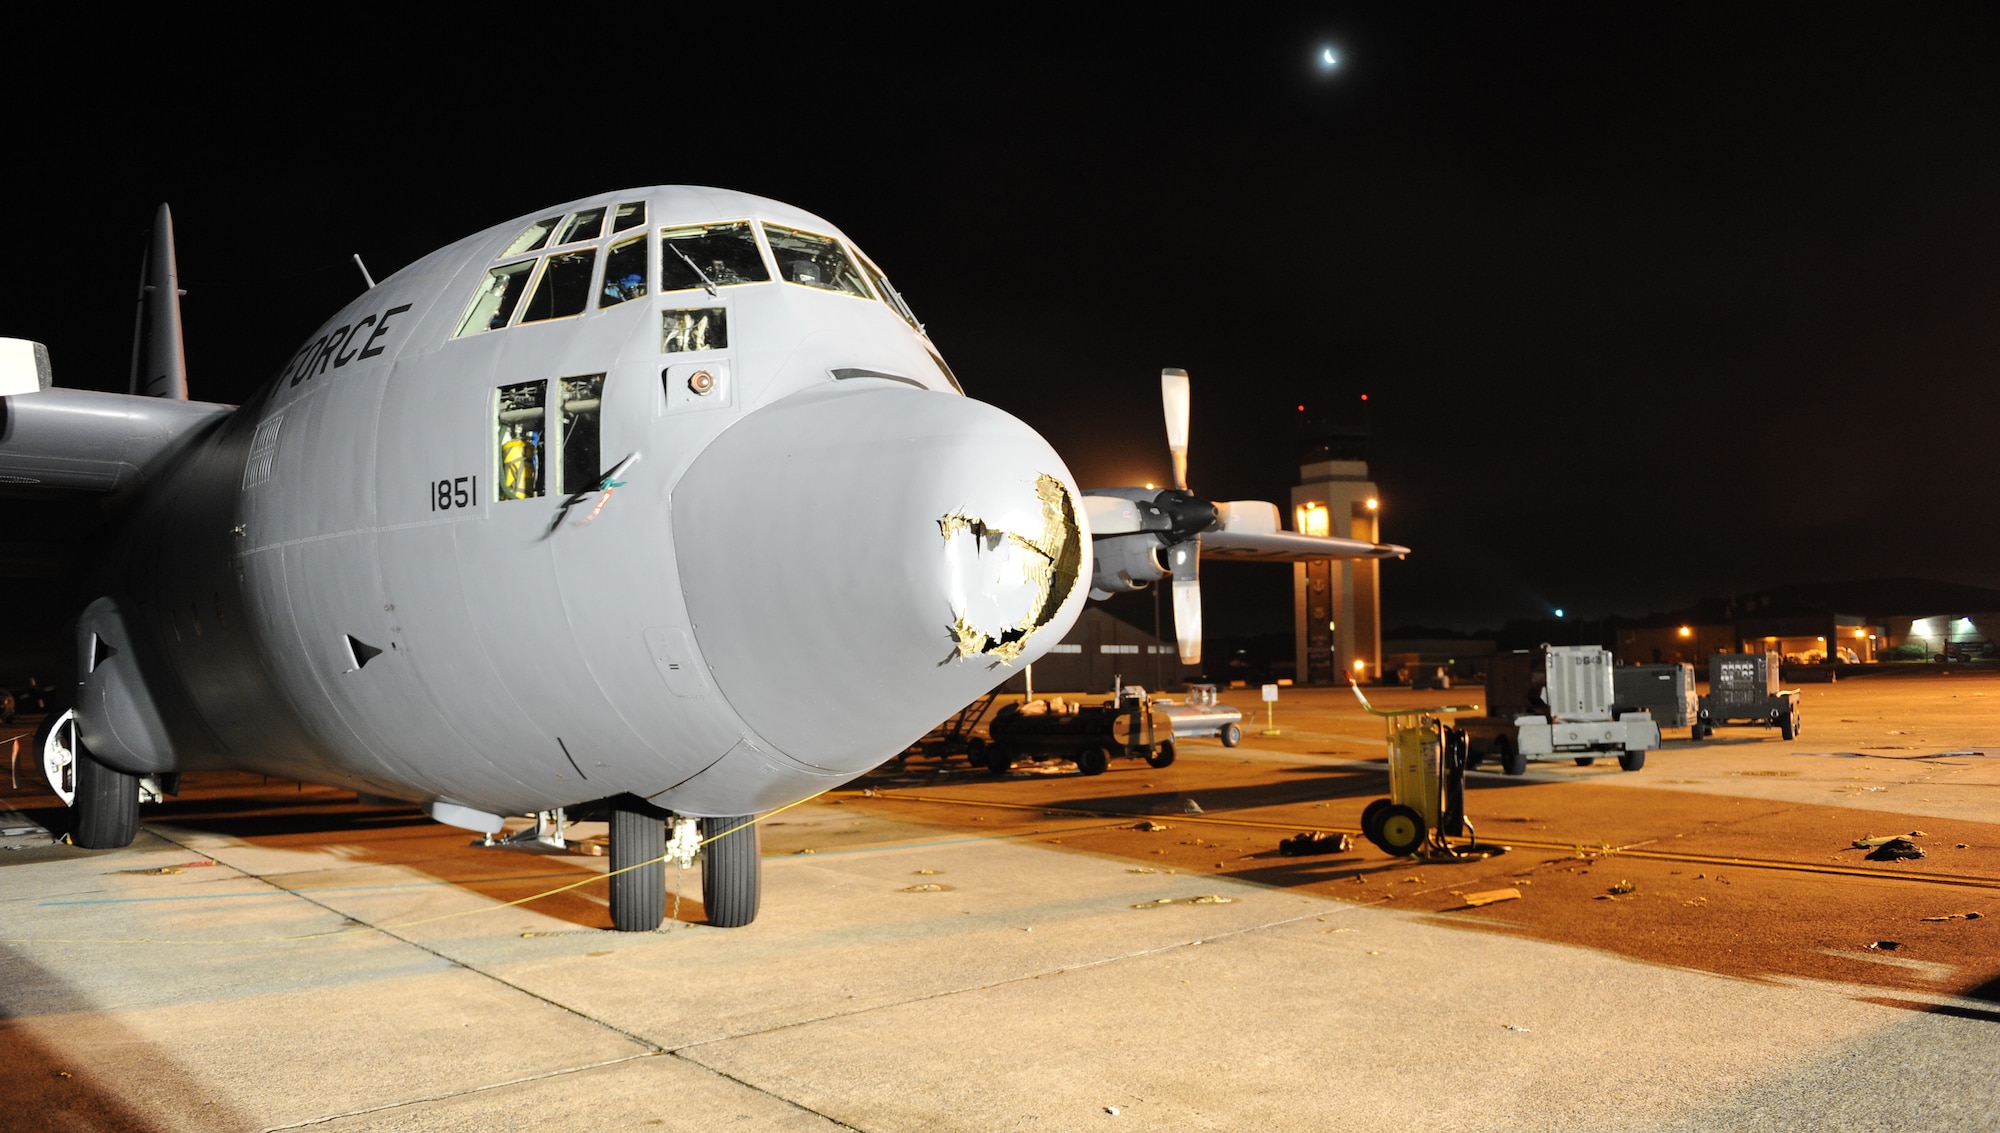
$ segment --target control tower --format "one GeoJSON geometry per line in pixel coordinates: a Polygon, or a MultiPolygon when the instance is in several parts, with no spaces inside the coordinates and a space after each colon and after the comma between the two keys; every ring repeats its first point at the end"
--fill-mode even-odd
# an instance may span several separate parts
{"type": "MultiPolygon", "coordinates": [[[[1294,564],[1296,671],[1302,684],[1321,686],[1344,683],[1347,675],[1364,682],[1380,679],[1381,639],[1378,560],[1325,560],[1294,564]]],[[[1368,477],[1366,428],[1321,428],[1300,444],[1300,483],[1292,489],[1295,529],[1302,533],[1380,542],[1378,488],[1368,477]]]]}

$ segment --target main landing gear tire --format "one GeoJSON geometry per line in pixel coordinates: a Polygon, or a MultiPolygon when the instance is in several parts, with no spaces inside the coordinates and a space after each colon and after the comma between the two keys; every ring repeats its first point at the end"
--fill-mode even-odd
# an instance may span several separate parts
{"type": "Polygon", "coordinates": [[[1177,756],[1173,742],[1169,741],[1162,743],[1152,752],[1147,755],[1146,762],[1154,768],[1164,768],[1172,764],[1177,756]]]}
{"type": "Polygon", "coordinates": [[[1235,724],[1227,724],[1220,731],[1219,736],[1224,748],[1235,748],[1241,740],[1241,728],[1235,724]]]}
{"type": "Polygon", "coordinates": [[[1619,765],[1623,771],[1638,771],[1644,767],[1646,760],[1646,750],[1631,750],[1619,755],[1619,765]]]}
{"type": "Polygon", "coordinates": [[[1409,856],[1427,840],[1427,832],[1422,816],[1412,808],[1399,804],[1392,804],[1379,813],[1375,825],[1379,837],[1374,841],[1384,852],[1397,857],[1409,856]]]}
{"type": "Polygon", "coordinates": [[[1075,758],[1079,771],[1082,775],[1091,776],[1103,774],[1108,768],[1110,753],[1109,749],[1101,747],[1080,750],[1075,758]]]}
{"type": "Polygon", "coordinates": [[[710,925],[727,928],[740,927],[751,923],[758,913],[761,893],[761,859],[760,828],[748,815],[735,817],[714,817],[700,819],[700,831],[704,841],[702,875],[704,904],[710,925]]]}
{"type": "Polygon", "coordinates": [[[1507,736],[1500,736],[1494,741],[1493,752],[1505,774],[1509,776],[1519,776],[1525,773],[1527,762],[1526,755],[1519,751],[1515,741],[1507,736]]]}
{"type": "Polygon", "coordinates": [[[659,928],[665,917],[665,826],[663,816],[655,808],[613,802],[610,813],[610,859],[611,869],[609,899],[614,929],[624,932],[650,932],[659,928]]]}

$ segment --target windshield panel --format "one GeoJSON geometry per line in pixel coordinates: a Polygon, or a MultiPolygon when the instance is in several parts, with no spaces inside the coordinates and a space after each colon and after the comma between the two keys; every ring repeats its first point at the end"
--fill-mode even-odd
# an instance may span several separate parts
{"type": "Polygon", "coordinates": [[[579,211],[573,215],[563,229],[560,238],[555,242],[559,245],[597,238],[601,233],[603,220],[607,210],[601,207],[579,211]]]}
{"type": "Polygon", "coordinates": [[[782,278],[789,282],[866,298],[872,298],[860,273],[839,243],[831,238],[767,223],[764,227],[782,278]]]}
{"type": "Polygon", "coordinates": [[[611,246],[608,250],[599,306],[609,307],[647,294],[646,281],[646,263],[647,249],[643,235],[611,246]]]}
{"type": "Polygon", "coordinates": [[[576,315],[582,312],[587,304],[596,253],[595,247],[571,252],[553,254],[547,258],[547,265],[535,290],[521,317],[521,323],[526,323],[576,315]]]}
{"type": "Polygon", "coordinates": [[[557,215],[536,221],[520,234],[501,254],[501,258],[540,249],[546,245],[550,234],[563,217],[557,215]]]}
{"type": "Polygon", "coordinates": [[[724,286],[768,281],[770,276],[748,221],[667,228],[660,231],[662,259],[661,291],[704,288],[704,279],[717,286],[724,286]]]}
{"type": "Polygon", "coordinates": [[[857,257],[879,295],[915,330],[920,334],[925,334],[923,326],[902,296],[873,262],[857,253],[857,257]]]}

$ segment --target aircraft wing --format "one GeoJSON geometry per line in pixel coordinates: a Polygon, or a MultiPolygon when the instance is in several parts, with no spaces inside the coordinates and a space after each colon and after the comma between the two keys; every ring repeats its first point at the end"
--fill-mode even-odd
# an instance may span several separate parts
{"type": "Polygon", "coordinates": [[[1344,538],[1306,535],[1290,532],[1253,532],[1220,530],[1203,533],[1200,537],[1200,555],[1206,559],[1281,562],[1299,562],[1321,559],[1369,559],[1402,558],[1410,552],[1406,547],[1344,538]]]}
{"type": "Polygon", "coordinates": [[[105,494],[134,485],[187,436],[233,411],[231,406],[136,395],[46,387],[38,391],[0,397],[0,485],[78,490],[105,494]]]}

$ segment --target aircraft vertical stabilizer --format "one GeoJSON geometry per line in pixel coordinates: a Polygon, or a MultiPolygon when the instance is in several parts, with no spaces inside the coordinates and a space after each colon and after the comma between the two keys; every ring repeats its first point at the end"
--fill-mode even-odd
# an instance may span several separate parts
{"type": "Polygon", "coordinates": [[[171,215],[166,203],[159,207],[142,268],[135,325],[130,393],[183,401],[188,400],[179,299],[182,293],[178,286],[171,215]]]}

